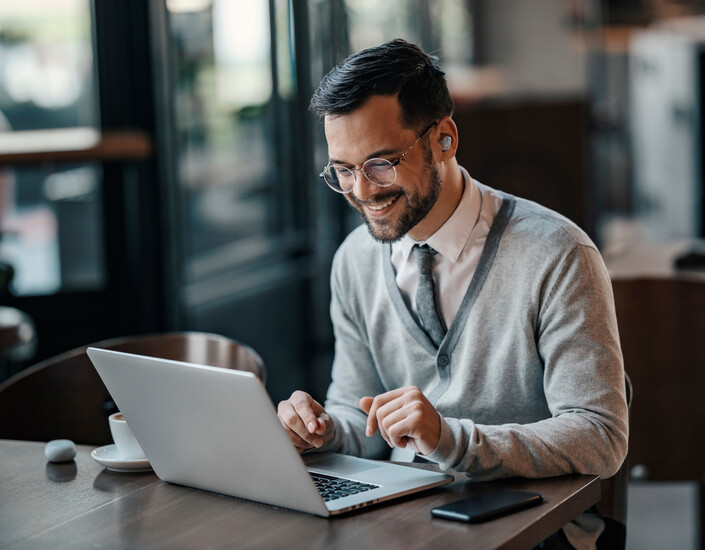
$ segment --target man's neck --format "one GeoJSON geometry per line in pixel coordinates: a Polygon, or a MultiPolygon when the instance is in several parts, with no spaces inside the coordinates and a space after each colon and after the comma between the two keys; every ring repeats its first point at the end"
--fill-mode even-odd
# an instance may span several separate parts
{"type": "Polygon", "coordinates": [[[427,239],[437,231],[451,216],[458,206],[462,197],[464,190],[464,178],[455,158],[445,166],[445,173],[443,177],[441,191],[435,204],[423,220],[408,232],[409,236],[418,241],[423,241],[427,239]]]}

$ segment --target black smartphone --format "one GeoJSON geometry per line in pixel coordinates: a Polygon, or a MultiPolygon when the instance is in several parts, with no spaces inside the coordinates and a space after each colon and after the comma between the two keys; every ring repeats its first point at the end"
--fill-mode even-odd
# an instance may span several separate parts
{"type": "Polygon", "coordinates": [[[478,523],[509,514],[513,512],[543,503],[543,496],[539,493],[501,488],[479,494],[432,509],[431,514],[435,517],[470,523],[478,523]]]}

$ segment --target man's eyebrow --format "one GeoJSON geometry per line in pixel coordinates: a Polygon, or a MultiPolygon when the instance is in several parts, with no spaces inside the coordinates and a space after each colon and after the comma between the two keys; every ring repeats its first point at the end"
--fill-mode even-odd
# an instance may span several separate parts
{"type": "MultiPolygon", "coordinates": [[[[399,149],[392,149],[386,148],[388,149],[382,149],[374,152],[369,155],[365,160],[369,160],[373,158],[377,158],[397,153],[399,153],[399,149]]],[[[351,163],[337,159],[329,158],[329,164],[341,164],[339,165],[353,164],[351,163]]]]}

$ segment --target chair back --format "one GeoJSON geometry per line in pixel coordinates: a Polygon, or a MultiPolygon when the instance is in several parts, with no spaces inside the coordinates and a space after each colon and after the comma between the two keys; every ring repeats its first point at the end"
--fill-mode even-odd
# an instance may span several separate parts
{"type": "MultiPolygon", "coordinates": [[[[628,462],[626,458],[621,467],[615,475],[601,481],[601,499],[595,507],[596,511],[601,515],[611,518],[625,525],[627,516],[627,495],[629,475],[628,474],[628,462]]],[[[625,372],[625,384],[627,405],[631,409],[632,393],[632,387],[630,379],[625,372]]]]}
{"type": "Polygon", "coordinates": [[[265,367],[260,357],[251,349],[227,337],[200,332],[178,332],[115,338],[80,347],[46,360],[17,374],[0,385],[0,438],[45,441],[61,438],[70,439],[79,444],[102,445],[112,442],[107,419],[117,409],[110,395],[85,352],[89,346],[155,357],[252,372],[265,382],[265,367]]]}
{"type": "MultiPolygon", "coordinates": [[[[626,458],[614,476],[601,480],[601,499],[591,510],[600,515],[607,524],[605,530],[598,541],[597,546],[598,550],[605,549],[613,550],[626,548],[626,530],[629,474],[628,473],[628,462],[626,458]]],[[[632,385],[629,377],[625,372],[625,389],[627,405],[631,409],[632,393],[632,385]]]]}

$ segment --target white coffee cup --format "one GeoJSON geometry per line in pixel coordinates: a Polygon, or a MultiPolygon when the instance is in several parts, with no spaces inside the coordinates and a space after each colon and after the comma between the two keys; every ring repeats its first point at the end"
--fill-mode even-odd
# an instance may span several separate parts
{"type": "Polygon", "coordinates": [[[142,449],[125,419],[122,413],[118,412],[109,416],[109,424],[111,433],[119,454],[126,460],[138,460],[146,458],[142,449]]]}

